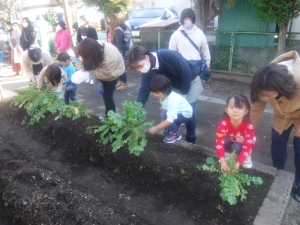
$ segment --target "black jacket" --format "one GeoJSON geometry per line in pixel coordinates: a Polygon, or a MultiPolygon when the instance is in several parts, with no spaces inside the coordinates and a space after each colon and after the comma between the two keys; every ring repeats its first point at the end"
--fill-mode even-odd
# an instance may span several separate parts
{"type": "Polygon", "coordinates": [[[176,88],[176,89],[180,90],[181,94],[186,95],[189,91],[191,86],[191,82],[200,71],[200,69],[193,63],[188,62],[183,56],[176,51],[165,49],[163,49],[156,52],[158,58],[159,66],[158,70],[154,69],[150,69],[147,73],[142,74],[141,86],[136,101],[141,102],[144,106],[147,101],[150,94],[150,83],[152,78],[157,74],[161,74],[165,76],[170,80],[172,87],[176,88]]]}
{"type": "Polygon", "coordinates": [[[112,44],[116,47],[118,48],[118,49],[121,53],[123,52],[124,44],[124,34],[123,29],[119,26],[115,28],[114,33],[114,40],[112,40],[112,44]]]}
{"type": "Polygon", "coordinates": [[[33,28],[23,28],[21,34],[20,41],[20,45],[24,51],[30,47],[30,45],[36,44],[35,43],[36,33],[33,28]]]}
{"type": "MultiPolygon", "coordinates": [[[[98,40],[98,36],[96,31],[95,28],[91,27],[87,27],[86,29],[85,27],[86,31],[87,38],[91,38],[95,40],[98,40]]],[[[77,42],[79,43],[83,40],[81,36],[83,27],[79,27],[81,28],[78,28],[77,35],[77,42]]]]}

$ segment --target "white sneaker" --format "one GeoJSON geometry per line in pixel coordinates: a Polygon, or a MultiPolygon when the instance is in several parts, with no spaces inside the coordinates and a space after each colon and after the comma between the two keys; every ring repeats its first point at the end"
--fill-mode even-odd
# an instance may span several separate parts
{"type": "Polygon", "coordinates": [[[248,168],[252,168],[253,164],[252,166],[251,156],[248,156],[245,161],[244,161],[242,165],[244,169],[245,168],[248,169],[248,168]]]}
{"type": "Polygon", "coordinates": [[[85,83],[89,83],[90,81],[88,78],[85,82],[85,83]]]}
{"type": "Polygon", "coordinates": [[[92,78],[90,81],[90,84],[94,84],[94,80],[92,78]]]}

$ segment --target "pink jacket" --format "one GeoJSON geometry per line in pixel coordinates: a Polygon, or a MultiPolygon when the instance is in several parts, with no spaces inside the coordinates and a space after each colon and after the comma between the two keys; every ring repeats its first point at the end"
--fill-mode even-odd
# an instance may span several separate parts
{"type": "Polygon", "coordinates": [[[68,51],[70,48],[70,36],[69,32],[65,29],[63,29],[61,30],[56,33],[55,40],[55,47],[56,49],[59,48],[63,51],[68,51]]]}

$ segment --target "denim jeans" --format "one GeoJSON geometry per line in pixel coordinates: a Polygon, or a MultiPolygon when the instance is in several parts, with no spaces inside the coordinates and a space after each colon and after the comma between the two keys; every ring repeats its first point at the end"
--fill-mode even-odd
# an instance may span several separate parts
{"type": "Polygon", "coordinates": [[[116,112],[116,109],[114,101],[113,96],[115,89],[115,87],[118,81],[118,79],[111,81],[102,81],[103,83],[103,88],[104,92],[102,94],[104,102],[106,109],[106,116],[108,112],[108,111],[112,110],[112,111],[116,112]]]}
{"type": "Polygon", "coordinates": [[[224,146],[224,148],[225,152],[232,153],[234,151],[235,151],[237,155],[241,152],[243,144],[242,146],[242,144],[237,142],[233,142],[230,140],[230,136],[227,135],[225,139],[224,146]]]}
{"type": "MultiPolygon", "coordinates": [[[[273,167],[274,167],[280,170],[284,170],[285,168],[285,164],[287,157],[287,144],[289,137],[291,131],[293,127],[293,124],[292,126],[287,129],[287,130],[283,131],[281,135],[274,129],[272,127],[272,137],[271,152],[273,163],[273,167]]],[[[294,151],[295,155],[294,156],[294,162],[296,170],[295,177],[295,181],[296,185],[300,185],[300,138],[298,137],[294,137],[293,139],[294,151]]]]}
{"type": "MultiPolygon", "coordinates": [[[[182,123],[186,123],[190,121],[191,119],[192,118],[187,118],[182,115],[183,114],[178,114],[176,119],[166,128],[166,134],[167,136],[170,132],[175,133],[177,133],[179,129],[179,127],[182,123]]],[[[165,111],[162,111],[161,116],[162,120],[166,120],[167,118],[167,110],[163,110],[165,111]]]]}
{"type": "Polygon", "coordinates": [[[69,100],[74,101],[76,100],[76,90],[72,91],[65,91],[64,96],[64,100],[66,104],[69,104],[69,100]]]}
{"type": "Polygon", "coordinates": [[[127,75],[126,71],[119,77],[121,78],[119,78],[121,82],[126,83],[127,83],[127,75]]]}

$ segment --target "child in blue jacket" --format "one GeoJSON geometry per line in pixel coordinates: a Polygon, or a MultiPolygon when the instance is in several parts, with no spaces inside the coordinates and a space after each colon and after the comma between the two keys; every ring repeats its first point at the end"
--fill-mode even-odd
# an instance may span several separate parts
{"type": "Polygon", "coordinates": [[[66,85],[64,97],[64,100],[66,104],[69,104],[69,100],[74,101],[76,100],[76,95],[77,85],[71,82],[71,78],[72,76],[76,71],[76,70],[72,62],[68,53],[66,52],[61,52],[58,56],[57,58],[59,62],[62,67],[63,71],[66,73],[67,77],[65,80],[66,85]]]}

